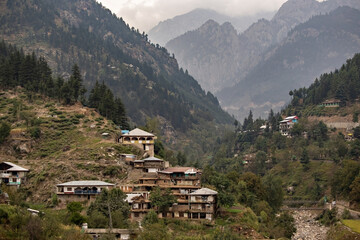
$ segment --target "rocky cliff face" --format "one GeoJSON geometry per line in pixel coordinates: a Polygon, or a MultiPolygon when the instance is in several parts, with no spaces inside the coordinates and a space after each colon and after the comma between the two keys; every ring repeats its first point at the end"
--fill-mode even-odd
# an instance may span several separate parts
{"type": "Polygon", "coordinates": [[[167,42],[189,31],[193,31],[201,26],[209,20],[213,20],[221,24],[225,22],[230,22],[235,28],[238,32],[242,32],[246,29],[255,21],[260,18],[271,19],[275,13],[273,12],[264,12],[249,16],[245,16],[231,17],[217,12],[213,10],[207,9],[196,9],[188,13],[181,15],[175,17],[161,22],[149,31],[149,37],[152,42],[165,46],[167,42]]]}
{"type": "Polygon", "coordinates": [[[356,53],[360,51],[360,11],[347,7],[341,7],[327,15],[323,15],[314,17],[307,22],[295,27],[281,43],[270,49],[265,53],[263,58],[255,68],[239,83],[231,87],[224,89],[218,93],[219,98],[222,103],[230,112],[239,117],[243,117],[251,108],[256,116],[266,116],[266,112],[271,108],[279,110],[286,102],[290,100],[287,93],[292,89],[307,86],[323,73],[332,71],[336,68],[339,68],[347,59],[352,57],[356,53]]]}
{"type": "Polygon", "coordinates": [[[239,43],[236,31],[230,23],[225,23],[221,25],[212,20],[209,20],[197,30],[193,32],[187,32],[182,38],[187,40],[183,41],[172,40],[167,46],[176,46],[176,58],[183,59],[182,63],[189,72],[196,72],[199,79],[206,79],[206,86],[204,81],[199,84],[204,85],[206,90],[212,91],[220,89],[221,86],[226,86],[235,75],[229,75],[229,73],[236,73],[236,69],[239,67],[237,63],[240,56],[234,50],[239,48],[239,43]],[[202,59],[201,62],[197,60],[202,59]]]}

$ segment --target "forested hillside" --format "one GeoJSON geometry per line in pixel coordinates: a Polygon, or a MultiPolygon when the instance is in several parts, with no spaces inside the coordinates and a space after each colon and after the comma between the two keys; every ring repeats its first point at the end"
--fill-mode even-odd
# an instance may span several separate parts
{"type": "Polygon", "coordinates": [[[264,181],[268,178],[281,178],[285,199],[309,199],[317,201],[327,198],[349,201],[352,207],[359,208],[359,196],[360,190],[358,186],[360,169],[360,127],[348,128],[344,127],[340,128],[330,127],[329,123],[337,119],[354,126],[360,122],[358,118],[360,106],[358,100],[360,96],[360,57],[357,53],[353,58],[348,60],[339,70],[323,74],[309,87],[292,90],[290,94],[292,98],[291,103],[280,113],[271,112],[266,119],[255,119],[251,111],[242,123],[235,122],[235,131],[228,132],[220,141],[214,152],[214,157],[210,165],[218,172],[230,175],[234,169],[239,172],[250,171],[264,177],[264,181]],[[279,130],[279,123],[283,118],[296,114],[300,119],[290,130],[291,137],[282,136],[279,130]],[[320,105],[323,101],[336,98],[343,103],[338,107],[327,108],[320,105]],[[266,128],[260,129],[263,124],[266,128]]]}
{"type": "Polygon", "coordinates": [[[336,98],[345,104],[348,103],[353,103],[359,99],[360,93],[360,54],[356,54],[352,59],[348,59],[346,63],[342,65],[340,69],[337,69],[333,72],[323,74],[312,84],[307,88],[306,87],[298,89],[291,91],[292,97],[292,101],[288,108],[299,107],[306,107],[319,104],[328,99],[336,98]]]}
{"type": "Polygon", "coordinates": [[[55,74],[67,78],[70,74],[72,66],[76,63],[80,66],[81,74],[83,75],[84,85],[87,89],[95,85],[96,81],[100,83],[104,82],[113,92],[115,96],[121,98],[127,110],[130,120],[135,124],[144,124],[147,118],[159,116],[175,132],[186,132],[201,121],[223,123],[228,123],[232,121],[230,116],[221,109],[216,98],[210,92],[206,93],[192,77],[178,67],[176,60],[163,48],[150,44],[147,40],[147,35],[129,27],[122,19],[115,16],[110,11],[94,1],[43,0],[37,1],[16,1],[1,1],[0,10],[0,35],[6,42],[15,44],[26,52],[34,51],[35,55],[44,57],[49,63],[55,74]]]}

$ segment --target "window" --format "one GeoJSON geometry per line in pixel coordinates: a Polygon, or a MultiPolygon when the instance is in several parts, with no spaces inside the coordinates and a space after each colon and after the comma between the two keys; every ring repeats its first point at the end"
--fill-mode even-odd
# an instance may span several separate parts
{"type": "Polygon", "coordinates": [[[12,178],[12,182],[17,182],[17,178],[12,178]]]}
{"type": "Polygon", "coordinates": [[[206,218],[206,214],[204,213],[200,213],[200,217],[201,219],[205,219],[206,218]]]}
{"type": "Polygon", "coordinates": [[[68,186],[67,191],[72,191],[72,188],[69,188],[68,186]]]}
{"type": "Polygon", "coordinates": [[[140,216],[138,212],[136,212],[135,214],[134,212],[134,217],[137,218],[140,216]]]}

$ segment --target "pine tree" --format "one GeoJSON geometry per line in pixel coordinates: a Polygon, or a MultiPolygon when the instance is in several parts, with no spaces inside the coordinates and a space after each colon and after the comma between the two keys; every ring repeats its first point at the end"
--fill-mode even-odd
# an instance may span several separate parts
{"type": "Polygon", "coordinates": [[[81,89],[85,88],[83,86],[83,81],[81,75],[80,70],[77,64],[75,64],[72,68],[72,75],[71,75],[69,80],[70,86],[71,89],[72,87],[72,92],[74,100],[77,101],[82,93],[84,91],[81,89]]]}

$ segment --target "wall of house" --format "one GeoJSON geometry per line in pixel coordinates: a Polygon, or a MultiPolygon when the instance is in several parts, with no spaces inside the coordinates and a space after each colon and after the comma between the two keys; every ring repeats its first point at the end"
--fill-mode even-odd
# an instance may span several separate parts
{"type": "Polygon", "coordinates": [[[58,194],[57,196],[60,201],[61,202],[67,204],[68,202],[72,202],[76,201],[80,202],[87,201],[91,202],[95,200],[97,195],[96,194],[92,195],[88,195],[82,194],[83,195],[69,194],[58,194]]]}

